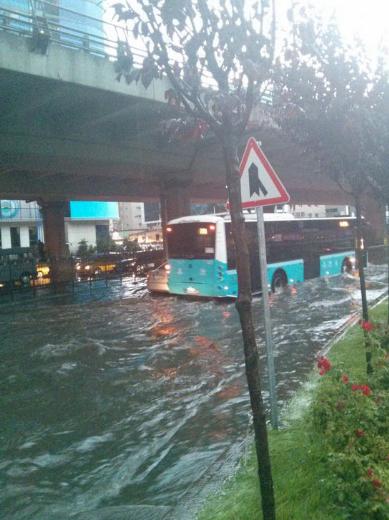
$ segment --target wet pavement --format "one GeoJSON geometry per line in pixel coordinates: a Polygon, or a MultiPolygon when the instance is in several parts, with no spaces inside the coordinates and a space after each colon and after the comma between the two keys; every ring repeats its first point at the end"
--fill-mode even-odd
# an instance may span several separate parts
{"type": "MultiPolygon", "coordinates": [[[[233,468],[250,428],[250,415],[238,318],[233,303],[209,301],[190,301],[173,297],[150,297],[142,285],[129,279],[123,283],[97,284],[94,289],[54,298],[38,297],[24,303],[0,305],[1,354],[0,457],[0,517],[9,520],[99,519],[120,520],[190,518],[207,490],[233,468]]],[[[349,276],[311,280],[271,297],[278,394],[280,405],[291,397],[310,371],[317,353],[359,308],[359,280],[349,276]]],[[[386,271],[382,266],[368,268],[368,295],[371,302],[385,291],[386,271]]],[[[262,366],[266,365],[264,356],[261,299],[254,301],[256,326],[261,343],[262,366]]]]}

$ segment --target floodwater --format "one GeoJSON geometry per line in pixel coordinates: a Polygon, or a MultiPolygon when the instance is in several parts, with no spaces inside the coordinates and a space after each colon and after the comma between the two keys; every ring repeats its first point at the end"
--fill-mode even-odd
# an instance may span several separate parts
{"type": "MultiPolygon", "coordinates": [[[[0,518],[8,520],[95,520],[154,520],[192,517],[205,492],[232,470],[250,429],[250,414],[238,320],[233,302],[190,301],[173,297],[152,297],[140,286],[129,280],[123,284],[96,287],[93,291],[49,299],[39,298],[29,302],[0,306],[1,395],[0,414],[0,518]]],[[[294,393],[311,369],[316,355],[359,307],[358,279],[345,276],[311,281],[271,297],[278,396],[281,405],[294,393]]],[[[368,268],[368,292],[370,301],[376,299],[385,289],[386,273],[384,267],[368,268]]],[[[263,337],[261,299],[256,299],[254,308],[264,367],[263,337]]]]}

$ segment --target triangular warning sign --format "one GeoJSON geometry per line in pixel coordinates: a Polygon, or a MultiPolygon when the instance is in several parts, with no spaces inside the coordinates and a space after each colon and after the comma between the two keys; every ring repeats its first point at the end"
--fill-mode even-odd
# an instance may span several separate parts
{"type": "Polygon", "coordinates": [[[248,141],[240,164],[242,208],[250,208],[260,206],[272,205],[282,203],[286,203],[291,199],[285,188],[255,139],[252,136],[248,141]]]}

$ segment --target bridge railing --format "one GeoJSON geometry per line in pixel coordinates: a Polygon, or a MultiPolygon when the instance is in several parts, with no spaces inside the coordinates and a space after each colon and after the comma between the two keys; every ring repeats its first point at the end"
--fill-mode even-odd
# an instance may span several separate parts
{"type": "Polygon", "coordinates": [[[13,7],[15,0],[11,4],[10,0],[0,0],[0,29],[31,39],[32,43],[40,38],[42,42],[47,38],[47,45],[52,42],[78,50],[82,50],[101,57],[116,59],[118,54],[118,48],[124,44],[129,45],[134,57],[134,65],[140,66],[147,53],[129,42],[127,31],[121,26],[87,14],[81,13],[67,7],[55,5],[50,2],[42,0],[38,3],[31,3],[21,2],[17,9],[13,7]]]}
{"type": "MultiPolygon", "coordinates": [[[[127,47],[131,50],[134,68],[141,67],[144,59],[147,55],[146,48],[136,47],[136,38],[130,35],[124,26],[106,20],[110,15],[101,11],[101,18],[79,12],[64,5],[64,0],[58,5],[46,0],[0,0],[0,30],[11,32],[30,39],[32,50],[38,50],[44,54],[48,45],[52,42],[77,50],[82,50],[91,54],[115,61],[127,47]]],[[[215,81],[209,74],[203,73],[203,84],[205,88],[217,89],[215,81]]],[[[270,90],[263,95],[262,104],[272,105],[272,95],[270,90]]]]}

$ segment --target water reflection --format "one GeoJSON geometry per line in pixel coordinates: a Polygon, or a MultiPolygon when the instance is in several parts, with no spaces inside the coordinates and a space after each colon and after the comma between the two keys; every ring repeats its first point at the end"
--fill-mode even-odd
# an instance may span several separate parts
{"type": "MultiPolygon", "coordinates": [[[[0,483],[1,487],[0,510],[7,520],[75,518],[140,519],[183,518],[182,511],[170,511],[180,502],[188,512],[192,509],[193,498],[208,479],[210,471],[220,468],[229,453],[246,435],[250,422],[241,340],[237,316],[233,304],[150,297],[129,282],[102,289],[98,295],[87,292],[45,303],[28,303],[1,308],[0,316],[2,365],[0,369],[1,412],[0,483]]],[[[358,281],[350,276],[308,282],[271,297],[279,402],[291,396],[312,366],[316,354],[359,306],[358,281]]],[[[384,289],[385,269],[375,268],[368,272],[369,299],[376,298],[384,289]]],[[[254,301],[254,316],[259,337],[264,338],[261,299],[254,301]]],[[[265,367],[265,355],[261,339],[261,360],[265,367]]]]}

